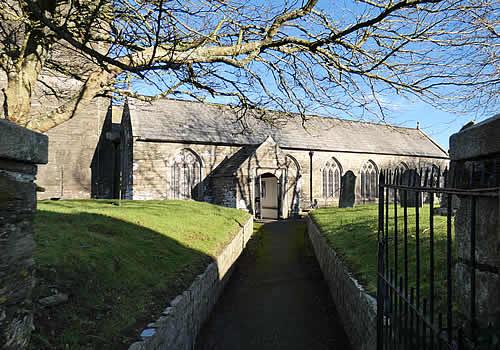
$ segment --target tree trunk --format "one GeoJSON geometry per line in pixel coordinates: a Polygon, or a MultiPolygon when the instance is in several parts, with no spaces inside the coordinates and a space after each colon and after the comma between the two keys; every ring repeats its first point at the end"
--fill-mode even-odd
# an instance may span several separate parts
{"type": "Polygon", "coordinates": [[[29,114],[31,106],[31,99],[33,95],[34,89],[51,45],[52,39],[46,35],[40,29],[33,29],[25,33],[26,37],[20,49],[20,54],[15,63],[7,74],[7,86],[4,90],[4,110],[5,118],[20,125],[26,125],[29,120],[29,114]]]}
{"type": "Polygon", "coordinates": [[[26,77],[25,73],[21,71],[22,72],[8,74],[8,79],[7,86],[4,90],[4,110],[5,118],[17,124],[22,125],[26,124],[29,114],[31,106],[31,99],[33,86],[32,85],[32,81],[26,77]]]}

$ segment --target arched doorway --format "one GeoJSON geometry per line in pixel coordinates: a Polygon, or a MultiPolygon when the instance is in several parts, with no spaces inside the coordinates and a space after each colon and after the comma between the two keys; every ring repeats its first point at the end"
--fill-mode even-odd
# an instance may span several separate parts
{"type": "Polygon", "coordinates": [[[259,176],[260,188],[260,194],[258,198],[260,203],[260,217],[268,219],[279,219],[279,205],[280,191],[279,187],[278,178],[274,174],[270,173],[266,173],[259,176]]]}

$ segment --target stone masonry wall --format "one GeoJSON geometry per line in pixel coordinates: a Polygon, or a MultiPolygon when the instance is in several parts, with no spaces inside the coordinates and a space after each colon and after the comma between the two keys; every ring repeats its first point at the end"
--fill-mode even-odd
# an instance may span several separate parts
{"type": "MultiPolygon", "coordinates": [[[[168,199],[171,195],[170,183],[172,159],[184,148],[190,149],[198,155],[202,162],[202,181],[227,157],[232,157],[241,147],[218,145],[188,144],[160,142],[145,142],[136,140],[134,144],[133,157],[134,177],[133,181],[134,191],[134,199],[168,199]]],[[[359,194],[360,179],[359,178],[360,170],[364,163],[371,159],[379,169],[386,168],[393,168],[402,163],[410,167],[426,167],[434,164],[443,168],[448,165],[447,159],[436,159],[412,156],[402,156],[322,151],[315,151],[313,158],[313,198],[317,199],[320,206],[337,205],[339,199],[325,200],[322,194],[322,180],[321,171],[325,163],[333,157],[340,163],[343,173],[351,169],[356,176],[356,194],[359,194]]],[[[307,150],[299,150],[283,149],[282,153],[296,160],[300,170],[300,207],[305,208],[309,207],[309,195],[310,191],[309,184],[309,155],[307,150]]],[[[292,199],[292,193],[288,193],[288,200],[292,199]]],[[[240,184],[240,188],[246,188],[246,184],[240,184]]],[[[286,203],[286,208],[290,207],[291,203],[286,203]]],[[[238,174],[245,177],[249,174],[238,174]]],[[[242,199],[238,195],[236,200],[242,199]]]]}
{"type": "Polygon", "coordinates": [[[191,350],[195,343],[197,335],[202,325],[208,318],[231,274],[233,265],[240,255],[253,233],[253,220],[251,217],[238,233],[211,264],[207,267],[203,273],[197,276],[189,288],[172,300],[162,314],[156,321],[149,324],[147,328],[143,330],[140,336],[141,340],[131,345],[128,350],[151,350],[162,349],[191,350]]]}
{"type": "Polygon", "coordinates": [[[228,207],[237,208],[236,185],[234,177],[214,177],[208,181],[207,186],[210,187],[206,189],[205,195],[203,199],[209,202],[220,205],[228,207]]]}
{"type": "Polygon", "coordinates": [[[370,350],[376,348],[376,299],[367,293],[354,277],[337,253],[328,243],[312,219],[308,216],[308,232],[315,254],[331,293],[333,299],[351,344],[355,350],[370,350]]]}
{"type": "Polygon", "coordinates": [[[36,208],[35,186],[34,182],[38,164],[47,162],[47,149],[48,141],[46,136],[33,132],[4,120],[0,120],[0,349],[24,349],[28,346],[33,325],[33,309],[31,295],[34,282],[34,269],[33,252],[35,245],[33,237],[33,220],[36,208]]]}
{"type": "MultiPolygon", "coordinates": [[[[403,163],[412,168],[417,168],[428,167],[432,164],[439,166],[443,169],[448,165],[448,159],[435,159],[426,157],[376,154],[343,152],[315,151],[313,157],[313,198],[318,200],[319,206],[338,206],[338,198],[330,199],[325,199],[322,192],[322,170],[327,161],[331,161],[332,157],[338,161],[343,175],[350,169],[356,176],[355,192],[356,194],[356,202],[359,203],[360,199],[360,172],[363,165],[370,160],[374,162],[378,169],[388,168],[392,169],[403,163]]],[[[310,174],[309,169],[310,160],[308,151],[302,150],[283,149],[283,152],[293,157],[300,165],[302,177],[301,196],[301,207],[308,207],[310,195],[310,174]]]]}
{"type": "Polygon", "coordinates": [[[49,138],[49,157],[47,165],[41,166],[39,170],[38,184],[46,189],[38,194],[39,199],[53,198],[54,197],[67,199],[82,198],[90,198],[91,192],[91,162],[98,143],[102,127],[110,102],[105,98],[96,98],[87,107],[73,118],[50,130],[46,133],[49,138]]]}
{"type": "Polygon", "coordinates": [[[172,191],[170,185],[172,176],[171,172],[174,159],[176,155],[184,149],[189,149],[196,153],[202,161],[201,181],[204,181],[209,174],[227,157],[229,157],[239,150],[241,147],[210,145],[188,144],[156,142],[149,142],[135,141],[133,147],[133,199],[168,199],[172,198],[172,191]]]}

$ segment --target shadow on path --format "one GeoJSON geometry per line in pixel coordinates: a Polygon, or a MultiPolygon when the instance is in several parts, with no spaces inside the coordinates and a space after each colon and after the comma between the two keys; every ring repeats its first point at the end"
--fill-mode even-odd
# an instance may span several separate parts
{"type": "Polygon", "coordinates": [[[203,327],[197,340],[197,350],[277,349],[317,350],[338,349],[350,349],[349,344],[308,239],[305,222],[289,220],[270,222],[263,225],[251,240],[236,265],[233,275],[207,323],[203,327]]]}

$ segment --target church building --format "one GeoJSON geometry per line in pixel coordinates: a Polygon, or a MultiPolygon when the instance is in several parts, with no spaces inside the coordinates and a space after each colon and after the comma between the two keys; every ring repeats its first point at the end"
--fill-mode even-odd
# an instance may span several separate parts
{"type": "MultiPolygon", "coordinates": [[[[267,111],[260,113],[239,111],[228,106],[170,99],[164,99],[149,103],[133,100],[122,108],[110,107],[103,117],[100,130],[89,132],[98,133],[90,159],[77,159],[82,168],[88,167],[89,176],[72,183],[71,192],[61,191],[61,184],[48,185],[41,198],[64,197],[120,198],[137,200],[154,199],[193,199],[246,210],[260,218],[286,218],[312,206],[338,206],[342,179],[348,176],[354,187],[352,195],[357,203],[376,201],[378,194],[378,174],[382,168],[399,168],[403,169],[445,167],[448,159],[447,152],[420,130],[359,121],[352,121],[320,116],[294,117],[277,112],[267,111]]],[[[50,145],[50,152],[57,153],[64,149],[70,136],[63,124],[48,132],[56,135],[50,145]]],[[[50,164],[41,168],[38,182],[41,186],[57,177],[57,158],[50,164]]]]}

